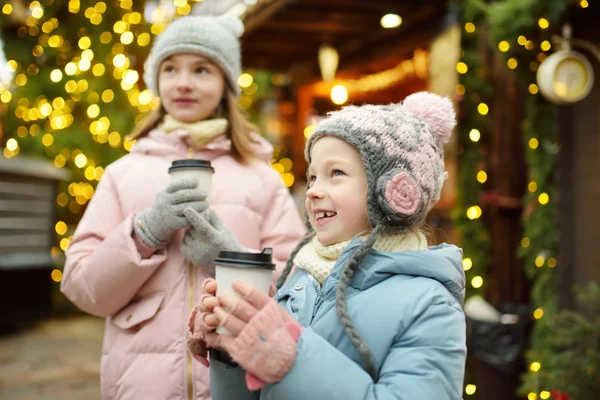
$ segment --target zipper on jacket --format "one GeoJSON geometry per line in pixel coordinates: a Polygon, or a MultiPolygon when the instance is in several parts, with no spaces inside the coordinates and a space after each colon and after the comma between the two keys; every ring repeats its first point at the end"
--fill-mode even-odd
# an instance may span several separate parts
{"type": "Polygon", "coordinates": [[[336,286],[331,287],[326,293],[320,292],[314,307],[310,323],[312,326],[312,323],[316,314],[326,299],[328,301],[332,294],[335,296],[335,294],[336,286]]]}
{"type": "MultiPolygon", "coordinates": [[[[189,315],[194,307],[194,294],[195,270],[192,262],[188,260],[188,267],[189,285],[188,289],[189,303],[189,309],[187,315],[189,315]]],[[[187,370],[188,399],[193,399],[193,362],[191,353],[186,348],[187,370]]],[[[187,324],[187,319],[185,323],[187,324]]],[[[187,332],[187,326],[186,329],[187,332]]]]}

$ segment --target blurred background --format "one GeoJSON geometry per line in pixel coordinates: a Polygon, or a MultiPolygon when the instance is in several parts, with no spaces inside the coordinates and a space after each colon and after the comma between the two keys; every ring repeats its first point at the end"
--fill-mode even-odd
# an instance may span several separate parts
{"type": "Polygon", "coordinates": [[[600,72],[600,1],[594,0],[152,0],[5,0],[0,3],[0,295],[0,399],[99,399],[99,363],[104,321],[78,312],[59,292],[65,250],[106,166],[123,155],[134,145],[126,135],[157,102],[143,84],[144,64],[154,37],[180,15],[232,13],[242,18],[246,27],[242,40],[244,72],[237,81],[242,89],[240,104],[275,147],[272,164],[301,206],[305,185],[304,144],[319,119],[344,104],[399,102],[410,93],[427,90],[453,98],[460,122],[445,152],[449,177],[440,201],[427,221],[435,241],[455,243],[464,248],[463,266],[468,279],[467,304],[469,352],[464,398],[485,400],[540,399],[577,400],[597,399],[600,391],[600,168],[600,88],[593,75],[600,72]]]}

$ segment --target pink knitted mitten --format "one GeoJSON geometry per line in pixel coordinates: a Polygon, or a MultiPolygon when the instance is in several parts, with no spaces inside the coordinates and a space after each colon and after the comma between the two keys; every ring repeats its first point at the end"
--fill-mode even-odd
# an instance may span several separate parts
{"type": "Polygon", "coordinates": [[[236,337],[221,338],[221,342],[232,358],[247,371],[246,378],[247,387],[251,390],[258,390],[266,383],[274,383],[279,381],[288,373],[296,357],[296,345],[302,331],[301,327],[288,312],[265,294],[257,290],[253,291],[240,301],[231,314],[223,324],[228,330],[231,326],[232,331],[236,331],[235,327],[229,325],[241,322],[236,315],[249,320],[236,337]]]}
{"type": "Polygon", "coordinates": [[[202,304],[198,306],[194,307],[188,319],[187,328],[187,346],[192,355],[200,362],[207,367],[209,366],[208,355],[208,347],[206,341],[206,333],[215,329],[204,324],[204,316],[207,314],[203,310],[202,304]]]}

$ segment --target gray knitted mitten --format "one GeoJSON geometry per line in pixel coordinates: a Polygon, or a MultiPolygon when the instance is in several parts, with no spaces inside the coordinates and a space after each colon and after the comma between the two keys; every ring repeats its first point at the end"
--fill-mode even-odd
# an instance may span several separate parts
{"type": "Polygon", "coordinates": [[[134,223],[135,232],[142,242],[149,246],[156,248],[164,248],[177,230],[191,226],[184,215],[184,209],[189,208],[197,212],[202,212],[208,208],[208,202],[206,201],[207,193],[198,187],[198,181],[195,179],[183,179],[172,183],[158,193],[151,208],[146,209],[137,214],[134,223]]]}
{"type": "Polygon", "coordinates": [[[215,265],[214,259],[218,257],[220,251],[233,251],[244,252],[248,250],[242,246],[232,232],[227,229],[219,219],[214,211],[210,208],[201,214],[189,207],[184,210],[184,215],[191,225],[191,228],[185,234],[182,245],[181,250],[185,257],[196,265],[203,267],[214,277],[215,265]]]}

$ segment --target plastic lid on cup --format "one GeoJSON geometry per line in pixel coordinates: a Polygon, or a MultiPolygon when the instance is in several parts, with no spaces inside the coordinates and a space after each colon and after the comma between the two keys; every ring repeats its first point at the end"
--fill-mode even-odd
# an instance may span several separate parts
{"type": "Polygon", "coordinates": [[[181,160],[177,160],[173,161],[168,171],[170,173],[177,170],[190,169],[199,169],[208,170],[214,173],[214,169],[211,165],[211,162],[207,160],[195,159],[183,159],[181,160]]]}
{"type": "Polygon", "coordinates": [[[274,270],[276,265],[272,263],[272,248],[266,248],[260,253],[224,251],[220,251],[218,256],[215,260],[215,264],[224,266],[228,266],[240,268],[249,268],[274,270]]]}

